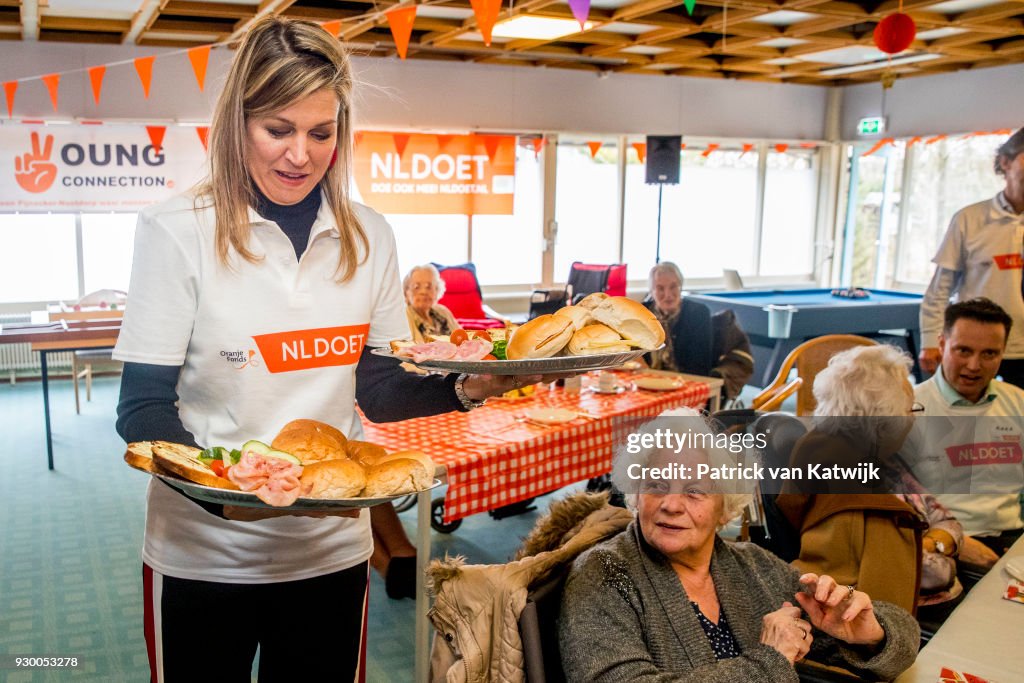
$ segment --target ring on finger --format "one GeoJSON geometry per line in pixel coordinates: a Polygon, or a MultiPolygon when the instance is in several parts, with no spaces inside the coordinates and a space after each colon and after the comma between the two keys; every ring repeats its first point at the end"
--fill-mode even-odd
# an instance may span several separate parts
{"type": "Polygon", "coordinates": [[[855,585],[847,585],[846,588],[848,592],[843,601],[848,601],[852,599],[855,591],[855,585]]]}

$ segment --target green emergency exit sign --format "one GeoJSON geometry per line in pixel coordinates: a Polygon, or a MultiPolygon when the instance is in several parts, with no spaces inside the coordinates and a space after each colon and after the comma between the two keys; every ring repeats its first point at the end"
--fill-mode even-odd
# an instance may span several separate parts
{"type": "Polygon", "coordinates": [[[858,123],[858,134],[862,136],[875,135],[883,133],[885,129],[885,119],[880,117],[861,118],[858,123]]]}

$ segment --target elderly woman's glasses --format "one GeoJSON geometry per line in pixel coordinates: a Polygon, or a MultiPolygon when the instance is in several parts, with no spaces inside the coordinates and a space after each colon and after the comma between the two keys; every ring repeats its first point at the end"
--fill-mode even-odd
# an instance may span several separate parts
{"type": "Polygon", "coordinates": [[[919,402],[914,402],[909,412],[913,414],[925,412],[925,406],[919,402]]]}

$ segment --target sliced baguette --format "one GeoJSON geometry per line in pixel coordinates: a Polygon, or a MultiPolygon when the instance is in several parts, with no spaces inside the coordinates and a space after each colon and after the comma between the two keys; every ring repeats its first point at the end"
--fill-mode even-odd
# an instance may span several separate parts
{"type": "Polygon", "coordinates": [[[158,468],[195,483],[216,488],[239,490],[238,486],[229,479],[216,475],[210,467],[198,459],[199,449],[180,444],[158,441],[153,441],[152,446],[153,460],[158,468]]]}
{"type": "Polygon", "coordinates": [[[128,444],[124,457],[125,462],[130,466],[136,469],[151,473],[157,470],[153,461],[152,442],[146,441],[142,442],[134,442],[128,444]]]}

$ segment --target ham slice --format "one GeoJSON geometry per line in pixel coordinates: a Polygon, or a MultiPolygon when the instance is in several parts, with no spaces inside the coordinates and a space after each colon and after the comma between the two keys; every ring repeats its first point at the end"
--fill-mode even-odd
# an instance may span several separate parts
{"type": "Polygon", "coordinates": [[[410,357],[417,363],[429,360],[447,360],[453,358],[456,354],[458,347],[450,342],[435,341],[433,342],[411,346],[400,350],[399,355],[410,357]]]}
{"type": "Polygon", "coordinates": [[[227,475],[241,490],[254,493],[266,504],[280,507],[292,505],[300,495],[300,477],[302,473],[302,467],[277,458],[263,456],[251,451],[246,451],[241,457],[238,463],[228,469],[227,475]]]}
{"type": "Polygon", "coordinates": [[[489,341],[476,338],[465,341],[459,345],[455,357],[456,360],[470,361],[480,361],[485,356],[489,354],[493,348],[493,344],[489,341]]]}

